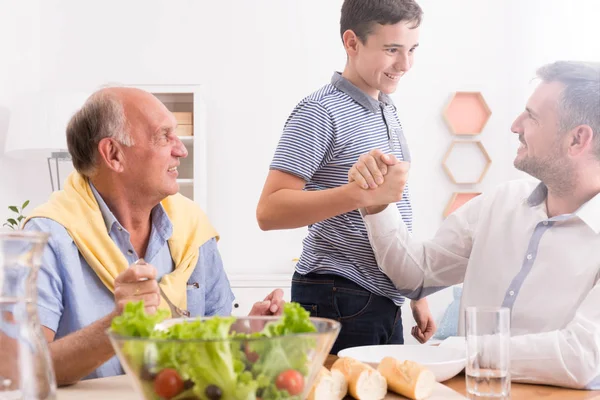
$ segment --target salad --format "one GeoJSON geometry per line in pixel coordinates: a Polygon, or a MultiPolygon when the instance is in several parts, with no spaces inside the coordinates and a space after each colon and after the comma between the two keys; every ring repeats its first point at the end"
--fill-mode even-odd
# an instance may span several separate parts
{"type": "Polygon", "coordinates": [[[146,398],[154,400],[168,399],[173,400],[276,400],[283,399],[300,400],[309,373],[310,361],[309,356],[318,343],[312,336],[282,336],[293,334],[316,332],[316,328],[310,320],[308,311],[296,303],[285,303],[281,320],[268,322],[259,332],[249,334],[235,332],[235,317],[214,317],[202,320],[186,320],[165,328],[156,325],[169,317],[168,311],[160,310],[152,315],[146,314],[143,302],[127,303],[123,313],[112,321],[111,332],[122,337],[121,356],[125,358],[129,367],[139,378],[146,398]]]}

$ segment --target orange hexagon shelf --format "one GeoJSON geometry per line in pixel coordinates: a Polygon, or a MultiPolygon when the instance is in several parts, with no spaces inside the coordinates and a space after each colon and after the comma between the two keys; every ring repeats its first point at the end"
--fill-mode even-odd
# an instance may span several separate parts
{"type": "Polygon", "coordinates": [[[445,120],[452,133],[456,135],[476,135],[481,133],[491,115],[491,111],[480,92],[455,92],[449,102],[443,114],[445,120]]]}
{"type": "Polygon", "coordinates": [[[442,165],[452,182],[458,184],[472,184],[481,183],[491,164],[491,160],[481,141],[462,141],[454,140],[451,144],[443,160],[442,165]]]}
{"type": "Polygon", "coordinates": [[[480,192],[455,192],[452,196],[445,209],[443,215],[444,218],[451,214],[470,200],[476,197],[482,193],[480,192]]]}

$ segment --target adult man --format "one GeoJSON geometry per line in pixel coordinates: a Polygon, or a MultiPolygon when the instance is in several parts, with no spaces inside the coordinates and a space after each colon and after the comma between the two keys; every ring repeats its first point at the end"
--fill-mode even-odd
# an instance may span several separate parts
{"type": "MultiPolygon", "coordinates": [[[[528,101],[526,109],[513,123],[512,131],[517,134],[521,143],[514,163],[517,168],[539,179],[541,183],[526,181],[510,182],[474,199],[449,216],[432,240],[419,243],[410,237],[402,221],[392,212],[382,207],[366,208],[364,218],[379,265],[401,291],[411,298],[420,298],[442,288],[464,281],[461,310],[469,306],[503,306],[511,309],[511,372],[513,380],[589,389],[600,389],[600,253],[597,249],[600,245],[600,63],[563,62],[546,65],[538,70],[541,82],[528,101]]],[[[380,174],[376,154],[363,158],[349,173],[350,180],[370,181],[380,174]],[[365,167],[373,172],[361,174],[365,167]]],[[[382,186],[395,187],[397,196],[401,196],[408,169],[405,163],[382,168],[388,173],[382,186]]],[[[389,164],[395,164],[391,157],[387,157],[389,164]]],[[[463,327],[461,314],[460,332],[463,327]]]]}
{"type": "MultiPolygon", "coordinates": [[[[83,378],[108,376],[123,373],[105,333],[113,317],[121,313],[126,302],[144,300],[146,312],[155,312],[158,307],[169,309],[167,299],[181,309],[187,309],[192,316],[230,315],[233,297],[216,244],[217,234],[202,211],[190,200],[178,194],[177,167],[187,151],[175,133],[176,120],[163,104],[149,93],[134,88],[106,88],[93,94],[71,120],[67,129],[68,146],[76,171],[67,180],[64,191],[54,193],[49,202],[34,210],[25,226],[25,230],[36,230],[50,233],[49,245],[45,251],[38,282],[39,295],[38,302],[39,316],[50,348],[58,384],[68,384],[83,378]],[[143,258],[147,263],[135,262],[143,258]]],[[[277,289],[262,302],[255,304],[251,315],[281,313],[282,291],[277,289]]]]}

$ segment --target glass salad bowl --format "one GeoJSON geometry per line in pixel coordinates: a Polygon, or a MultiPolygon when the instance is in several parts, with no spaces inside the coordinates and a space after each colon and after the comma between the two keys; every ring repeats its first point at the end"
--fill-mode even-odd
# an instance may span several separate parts
{"type": "Polygon", "coordinates": [[[251,400],[260,399],[265,400],[286,399],[301,400],[307,397],[313,383],[340,331],[340,322],[319,318],[310,318],[309,313],[296,303],[285,303],[283,315],[278,317],[218,317],[173,319],[163,320],[160,312],[154,315],[145,315],[142,302],[128,304],[123,314],[115,318],[108,332],[109,338],[126,373],[133,378],[136,389],[142,398],[150,400],[251,400]]]}

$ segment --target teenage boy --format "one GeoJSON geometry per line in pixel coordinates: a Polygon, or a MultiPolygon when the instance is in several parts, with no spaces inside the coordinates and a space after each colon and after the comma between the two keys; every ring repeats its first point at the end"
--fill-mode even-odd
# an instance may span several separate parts
{"type": "MultiPolygon", "coordinates": [[[[334,73],[331,82],[301,101],[289,116],[273,159],[257,209],[258,222],[262,230],[287,229],[308,226],[308,234],[303,243],[303,250],[292,280],[292,300],[300,303],[314,316],[332,318],[342,321],[342,329],[331,353],[353,346],[381,344],[400,344],[404,342],[400,307],[404,300],[393,284],[379,269],[358,208],[394,202],[395,193],[347,182],[348,171],[361,155],[374,148],[393,154],[400,160],[410,161],[410,155],[401,124],[389,95],[395,91],[399,80],[411,68],[418,41],[422,10],[414,0],[344,0],[341,12],[341,37],[348,57],[343,73],[334,73]]],[[[410,303],[418,327],[413,332],[418,341],[425,342],[435,332],[435,326],[426,301],[410,303]]],[[[412,212],[408,190],[404,190],[401,201],[396,203],[397,210],[408,227],[412,227],[412,212]]]]}

